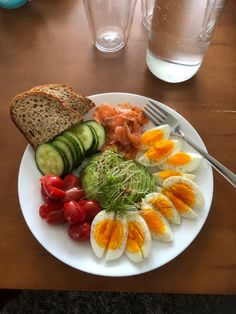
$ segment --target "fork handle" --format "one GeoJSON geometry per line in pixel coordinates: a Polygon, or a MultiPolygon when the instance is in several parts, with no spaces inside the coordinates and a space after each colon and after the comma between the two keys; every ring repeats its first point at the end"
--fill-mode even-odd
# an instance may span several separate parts
{"type": "Polygon", "coordinates": [[[173,134],[175,135],[182,138],[184,140],[198,152],[214,167],[217,171],[235,187],[236,187],[236,174],[234,173],[222,164],[209,154],[200,148],[195,144],[188,138],[183,135],[177,134],[173,134]]]}

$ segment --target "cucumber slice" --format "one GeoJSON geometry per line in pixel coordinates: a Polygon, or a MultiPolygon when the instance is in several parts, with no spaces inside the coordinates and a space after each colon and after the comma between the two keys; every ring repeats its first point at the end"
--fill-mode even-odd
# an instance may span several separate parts
{"type": "Polygon", "coordinates": [[[58,151],[50,144],[42,144],[37,147],[35,155],[36,163],[37,166],[39,170],[43,175],[47,175],[51,174],[59,176],[61,176],[64,172],[65,167],[64,166],[64,162],[62,157],[58,151]]]}
{"type": "Polygon", "coordinates": [[[87,126],[90,130],[92,134],[93,138],[93,142],[91,147],[89,151],[87,152],[87,156],[90,156],[97,152],[98,143],[98,139],[97,134],[95,130],[92,126],[88,125],[87,126]]]}
{"type": "Polygon", "coordinates": [[[64,166],[64,171],[62,175],[63,176],[67,175],[69,172],[70,167],[69,164],[68,160],[65,153],[64,152],[64,151],[52,142],[50,142],[50,145],[54,147],[55,151],[56,149],[57,151],[61,156],[63,160],[64,166]]]}
{"type": "Polygon", "coordinates": [[[88,155],[88,154],[91,150],[91,149],[94,145],[94,137],[90,127],[85,124],[86,123],[82,123],[77,126],[69,130],[72,132],[79,138],[83,145],[85,150],[85,154],[88,155]]]}
{"type": "Polygon", "coordinates": [[[56,137],[55,140],[58,140],[63,142],[67,145],[70,150],[72,156],[73,162],[73,168],[77,167],[76,166],[77,160],[77,153],[75,145],[70,141],[72,140],[68,139],[69,138],[62,135],[60,135],[56,137]]]}
{"type": "Polygon", "coordinates": [[[85,150],[81,142],[77,136],[73,133],[69,131],[66,131],[61,134],[69,139],[73,144],[77,153],[77,158],[76,167],[77,167],[82,163],[85,158],[85,150]]]}
{"type": "Polygon", "coordinates": [[[102,125],[97,122],[94,120],[89,120],[85,122],[87,123],[86,124],[93,128],[95,131],[97,135],[98,139],[98,146],[97,148],[99,151],[104,144],[105,142],[105,131],[102,125]]]}
{"type": "Polygon", "coordinates": [[[63,152],[68,163],[68,172],[70,173],[73,169],[73,164],[74,166],[73,159],[70,149],[68,145],[62,141],[58,139],[54,139],[56,140],[53,140],[52,145],[63,152]]]}

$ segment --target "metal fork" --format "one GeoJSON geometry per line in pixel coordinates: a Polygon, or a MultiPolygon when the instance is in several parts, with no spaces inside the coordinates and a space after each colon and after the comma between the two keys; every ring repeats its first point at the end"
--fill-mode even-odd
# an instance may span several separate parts
{"type": "Polygon", "coordinates": [[[179,137],[189,144],[191,146],[199,153],[226,179],[236,188],[236,174],[234,173],[223,165],[209,154],[203,150],[194,143],[190,139],[186,137],[181,129],[179,120],[172,115],[164,109],[162,104],[158,102],[154,102],[150,100],[148,104],[146,104],[144,108],[146,114],[153,123],[155,125],[168,124],[171,129],[171,135],[179,137]]]}

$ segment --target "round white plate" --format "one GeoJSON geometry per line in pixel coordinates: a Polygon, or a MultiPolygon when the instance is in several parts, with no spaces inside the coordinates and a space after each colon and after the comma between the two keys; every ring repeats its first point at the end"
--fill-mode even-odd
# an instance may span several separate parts
{"type": "MultiPolygon", "coordinates": [[[[172,260],[187,248],[195,238],[202,228],[210,209],[213,193],[213,177],[211,168],[204,160],[197,172],[197,182],[205,198],[205,206],[198,213],[197,219],[193,220],[182,219],[181,226],[171,226],[174,234],[174,239],[172,243],[163,243],[153,240],[150,257],[143,262],[138,264],[132,262],[124,255],[119,259],[115,261],[105,263],[105,261],[97,259],[92,250],[89,242],[82,243],[71,240],[67,234],[67,229],[66,225],[54,226],[47,224],[45,220],[40,218],[39,213],[39,208],[42,203],[39,180],[41,175],[36,166],[33,148],[29,144],[24,153],[19,170],[18,185],[18,190],[20,203],[23,215],[28,226],[35,237],[44,248],[58,259],[67,264],[79,270],[93,274],[105,276],[114,276],[114,277],[135,275],[150,271],[159,267],[167,263],[172,260]]],[[[98,105],[103,102],[107,102],[113,105],[116,105],[122,102],[128,102],[142,107],[147,103],[148,98],[138,95],[125,93],[106,93],[91,96],[90,98],[98,105]]],[[[183,117],[173,110],[163,105],[169,112],[179,119],[184,133],[203,149],[206,150],[205,145],[196,131],[183,117]]],[[[85,116],[85,120],[92,117],[91,112],[85,116]]],[[[193,150],[188,146],[184,147],[189,151],[193,150]]]]}

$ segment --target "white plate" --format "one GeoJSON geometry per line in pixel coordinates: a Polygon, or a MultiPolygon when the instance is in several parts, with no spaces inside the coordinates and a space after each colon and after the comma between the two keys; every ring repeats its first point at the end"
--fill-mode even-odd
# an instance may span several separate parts
{"type": "MultiPolygon", "coordinates": [[[[56,226],[48,225],[45,220],[41,219],[38,212],[39,208],[42,203],[39,180],[41,175],[36,166],[35,162],[33,149],[28,145],[24,153],[19,170],[18,187],[19,198],[22,211],[26,222],[29,228],[35,237],[44,248],[58,259],[67,264],[79,270],[93,274],[105,276],[114,276],[114,277],[135,275],[147,272],[157,268],[171,261],[188,247],[198,234],[203,226],[209,212],[212,200],[213,190],[213,177],[211,167],[205,162],[202,163],[200,168],[197,173],[197,181],[205,198],[205,206],[198,213],[197,219],[193,220],[182,219],[181,226],[173,226],[174,239],[173,243],[162,243],[154,240],[150,256],[147,260],[140,264],[133,263],[124,255],[118,260],[106,264],[103,260],[98,260],[95,256],[92,250],[89,242],[83,243],[79,243],[72,240],[68,237],[66,226],[56,226]]],[[[103,102],[107,102],[114,105],[119,103],[128,101],[133,104],[143,107],[148,100],[148,98],[139,95],[124,93],[107,93],[95,95],[90,97],[97,105],[103,102]]],[[[206,150],[205,145],[196,131],[183,117],[173,110],[163,105],[167,110],[179,119],[184,133],[203,149],[206,150]]],[[[91,118],[91,113],[89,114],[85,118],[91,118]]],[[[185,147],[190,151],[191,147],[185,147]]]]}

